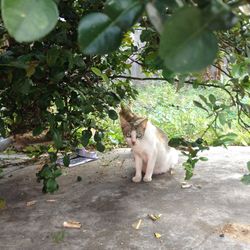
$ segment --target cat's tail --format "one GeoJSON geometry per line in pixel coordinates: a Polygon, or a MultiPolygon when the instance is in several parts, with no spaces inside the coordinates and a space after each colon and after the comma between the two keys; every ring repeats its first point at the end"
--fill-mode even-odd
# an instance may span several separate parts
{"type": "Polygon", "coordinates": [[[176,166],[178,164],[179,158],[179,154],[177,150],[175,148],[171,147],[170,146],[170,150],[169,154],[170,158],[171,168],[176,166]]]}

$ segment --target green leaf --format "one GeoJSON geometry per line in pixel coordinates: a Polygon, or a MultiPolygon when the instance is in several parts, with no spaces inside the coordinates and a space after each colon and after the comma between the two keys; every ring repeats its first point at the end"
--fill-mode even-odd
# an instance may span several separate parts
{"type": "Polygon", "coordinates": [[[209,19],[210,21],[209,29],[212,30],[224,30],[229,29],[235,25],[237,23],[238,19],[233,13],[228,5],[224,3],[220,0],[215,0],[217,1],[210,1],[210,4],[203,11],[203,16],[205,19],[209,19]]]}
{"type": "Polygon", "coordinates": [[[52,193],[58,189],[58,185],[56,181],[53,179],[49,179],[46,183],[46,191],[50,193],[52,193]]]}
{"type": "Polygon", "coordinates": [[[174,77],[174,75],[175,75],[173,71],[166,68],[162,70],[162,76],[167,80],[172,79],[170,78],[174,77]]]}
{"type": "Polygon", "coordinates": [[[18,91],[23,94],[26,95],[28,95],[30,92],[31,87],[33,83],[31,79],[27,78],[19,84],[19,86],[18,91]]]}
{"type": "Polygon", "coordinates": [[[200,102],[194,100],[193,102],[195,106],[196,106],[206,111],[208,110],[204,107],[203,106],[200,102]]]}
{"type": "Polygon", "coordinates": [[[191,164],[186,162],[183,163],[185,170],[185,180],[187,180],[191,179],[191,178],[193,175],[193,168],[191,164]]]}
{"type": "Polygon", "coordinates": [[[250,161],[247,162],[247,167],[250,172],[250,161]]]}
{"type": "Polygon", "coordinates": [[[111,0],[106,2],[104,10],[106,14],[100,13],[93,13],[89,14],[82,18],[79,24],[78,29],[78,40],[81,50],[86,54],[91,55],[96,54],[100,54],[100,55],[109,53],[115,50],[120,46],[122,39],[123,33],[129,29],[136,21],[142,12],[144,5],[140,1],[132,0],[117,0],[115,1],[111,0]]]}
{"type": "MultiPolygon", "coordinates": [[[[155,28],[159,33],[161,33],[163,29],[163,18],[161,16],[159,11],[154,3],[150,2],[148,2],[146,6],[147,14],[151,22],[155,28]]],[[[165,8],[166,10],[166,7],[165,8]]]]}
{"type": "Polygon", "coordinates": [[[50,161],[53,163],[54,161],[55,163],[57,159],[57,155],[56,152],[49,152],[50,161]]]}
{"type": "Polygon", "coordinates": [[[208,102],[208,101],[206,97],[202,95],[199,95],[200,99],[209,107],[211,108],[213,106],[209,103],[208,102]]]}
{"type": "Polygon", "coordinates": [[[246,175],[246,174],[242,177],[241,182],[242,182],[247,185],[250,185],[250,174],[246,175]]]}
{"type": "Polygon", "coordinates": [[[209,97],[208,97],[210,102],[214,105],[216,101],[216,99],[214,95],[212,94],[210,94],[209,97]]]}
{"type": "Polygon", "coordinates": [[[61,169],[56,169],[53,174],[53,177],[56,178],[62,175],[62,173],[61,169]]]}
{"type": "Polygon", "coordinates": [[[55,26],[58,20],[59,16],[57,6],[54,1],[50,0],[2,0],[2,4],[1,7],[4,24],[10,35],[14,37],[18,42],[31,42],[39,39],[43,37],[49,33],[55,26]]]}
{"type": "Polygon", "coordinates": [[[212,63],[216,56],[218,49],[217,40],[213,33],[206,29],[209,25],[209,21],[203,19],[202,13],[198,8],[192,7],[184,7],[172,15],[165,23],[163,32],[161,36],[160,47],[160,55],[164,61],[166,67],[177,72],[181,72],[198,71],[203,69],[207,66],[212,63]]]}
{"type": "Polygon", "coordinates": [[[37,173],[38,178],[43,179],[47,179],[52,178],[52,174],[51,169],[46,163],[41,170],[37,173]]]}
{"type": "Polygon", "coordinates": [[[101,141],[103,137],[103,133],[96,131],[94,136],[94,140],[97,142],[100,142],[101,141]]]}
{"type": "Polygon", "coordinates": [[[60,131],[55,130],[53,133],[53,140],[55,145],[57,149],[60,149],[63,145],[63,141],[60,133],[58,132],[60,131]]]}
{"type": "Polygon", "coordinates": [[[101,77],[102,76],[102,72],[100,71],[101,70],[95,67],[91,67],[92,72],[96,75],[101,77]]]}
{"type": "Polygon", "coordinates": [[[82,141],[81,139],[83,146],[87,146],[91,137],[92,137],[92,132],[89,130],[86,130],[82,131],[82,141]]]}
{"type": "Polygon", "coordinates": [[[0,135],[4,137],[6,136],[5,124],[2,118],[0,116],[0,135]]]}
{"type": "Polygon", "coordinates": [[[56,96],[55,103],[58,109],[63,109],[64,107],[64,100],[63,102],[62,97],[58,96],[57,98],[56,96]]]}
{"type": "Polygon", "coordinates": [[[41,134],[44,130],[44,128],[40,126],[38,127],[36,127],[33,131],[33,136],[37,136],[41,134]]]}
{"type": "Polygon", "coordinates": [[[226,118],[224,114],[223,113],[219,113],[218,118],[221,125],[224,126],[226,122],[226,118]]]}
{"type": "Polygon", "coordinates": [[[199,160],[204,161],[208,161],[208,158],[206,157],[200,157],[199,160]]]}
{"type": "Polygon", "coordinates": [[[52,67],[56,65],[57,61],[60,57],[60,51],[57,47],[53,47],[47,51],[46,60],[47,63],[49,67],[52,67]]]}
{"type": "Polygon", "coordinates": [[[59,231],[57,232],[56,232],[51,235],[53,240],[55,243],[59,243],[63,241],[65,237],[65,231],[59,231]]]}
{"type": "Polygon", "coordinates": [[[97,142],[96,147],[97,150],[101,152],[103,152],[105,150],[105,146],[100,142],[97,142]]]}
{"type": "Polygon", "coordinates": [[[112,20],[106,15],[101,13],[91,13],[82,18],[79,24],[78,31],[78,41],[81,49],[84,53],[89,55],[96,54],[105,54],[113,51],[117,49],[120,45],[122,38],[122,32],[121,28],[112,24],[112,20]]]}
{"type": "Polygon", "coordinates": [[[118,118],[118,116],[115,110],[109,110],[108,113],[109,118],[113,120],[117,120],[118,118]]]}
{"type": "Polygon", "coordinates": [[[121,0],[115,0],[117,1],[112,0],[108,0],[105,5],[104,10],[104,11],[112,20],[114,24],[118,26],[123,30],[125,31],[132,27],[133,25],[141,14],[144,8],[143,9],[144,5],[143,3],[137,0],[125,0],[127,1],[121,0]]]}
{"type": "Polygon", "coordinates": [[[63,163],[65,167],[68,167],[70,163],[70,159],[69,155],[65,155],[63,158],[63,163]]]}

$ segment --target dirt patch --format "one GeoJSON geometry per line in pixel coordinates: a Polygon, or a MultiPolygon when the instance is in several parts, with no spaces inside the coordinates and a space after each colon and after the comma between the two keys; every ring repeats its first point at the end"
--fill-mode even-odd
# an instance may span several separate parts
{"type": "Polygon", "coordinates": [[[245,243],[250,243],[250,225],[246,225],[233,223],[231,223],[223,226],[223,227],[220,231],[220,235],[223,236],[228,236],[240,241],[247,242],[245,243]]]}

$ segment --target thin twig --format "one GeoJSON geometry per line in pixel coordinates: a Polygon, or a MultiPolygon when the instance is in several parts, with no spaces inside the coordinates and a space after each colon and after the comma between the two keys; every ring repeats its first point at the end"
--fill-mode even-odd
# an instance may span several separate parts
{"type": "Polygon", "coordinates": [[[232,76],[228,73],[222,69],[218,66],[214,64],[212,64],[213,66],[222,72],[229,77],[232,78],[232,76]]]}

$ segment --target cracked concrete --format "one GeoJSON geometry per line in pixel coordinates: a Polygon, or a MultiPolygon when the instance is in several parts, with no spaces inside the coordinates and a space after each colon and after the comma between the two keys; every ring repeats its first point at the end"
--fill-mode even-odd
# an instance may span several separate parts
{"type": "Polygon", "coordinates": [[[129,149],[118,149],[104,155],[97,161],[73,168],[65,170],[64,175],[59,178],[60,190],[53,195],[41,193],[41,184],[37,183],[35,175],[37,169],[34,163],[24,168],[17,169],[13,172],[11,177],[6,176],[0,180],[0,197],[6,200],[6,209],[0,209],[0,250],[19,249],[23,250],[30,249],[44,250],[51,249],[65,249],[69,250],[80,249],[92,250],[105,249],[165,249],[169,250],[200,249],[244,250],[250,249],[250,243],[247,229],[242,231],[246,236],[242,238],[232,232],[224,230],[225,226],[234,224],[244,226],[250,225],[250,186],[246,186],[239,181],[242,175],[247,172],[246,162],[250,160],[250,147],[229,147],[228,150],[218,147],[203,153],[210,161],[198,163],[195,174],[191,181],[192,187],[187,189],[181,189],[184,173],[180,163],[173,176],[167,174],[154,177],[152,183],[132,183],[131,178],[133,174],[133,164],[129,149]],[[81,229],[63,229],[63,222],[68,220],[80,221],[82,225],[81,229]],[[147,214],[162,214],[161,218],[154,222],[149,218],[147,214]],[[142,218],[142,226],[137,230],[131,226],[142,218]],[[26,202],[36,200],[36,204],[27,207],[26,202]],[[163,236],[157,240],[154,235],[157,231],[163,236]],[[56,236],[62,232],[64,236],[58,240],[56,236]],[[77,176],[81,176],[83,181],[77,182],[77,176]],[[47,202],[53,198],[54,202],[47,202]]]}

